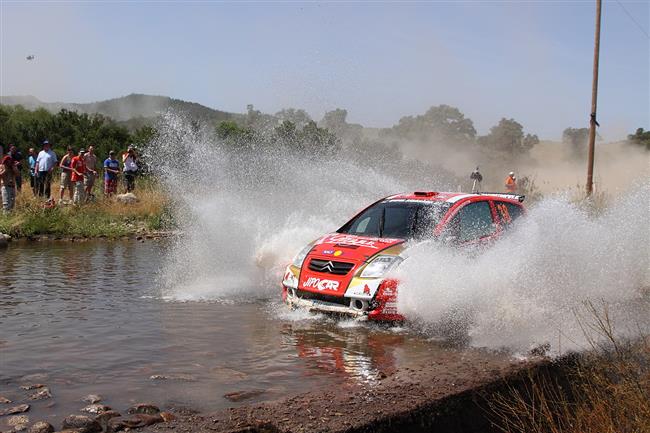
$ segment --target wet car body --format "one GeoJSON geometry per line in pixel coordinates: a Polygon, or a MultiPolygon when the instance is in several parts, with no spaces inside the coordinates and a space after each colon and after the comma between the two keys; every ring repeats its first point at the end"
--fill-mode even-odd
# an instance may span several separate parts
{"type": "Polygon", "coordinates": [[[397,293],[399,282],[386,276],[404,260],[404,253],[411,241],[434,238],[459,247],[469,247],[489,244],[502,235],[517,218],[524,214],[523,196],[512,194],[488,193],[469,194],[426,191],[393,195],[377,201],[360,212],[336,232],[324,236],[307,245],[286,268],[282,283],[282,298],[290,306],[320,312],[340,314],[366,320],[395,322],[405,320],[397,309],[397,293]]]}

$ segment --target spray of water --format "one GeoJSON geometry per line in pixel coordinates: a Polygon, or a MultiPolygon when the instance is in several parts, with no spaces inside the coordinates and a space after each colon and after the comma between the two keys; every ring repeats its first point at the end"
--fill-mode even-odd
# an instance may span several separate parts
{"type": "Polygon", "coordinates": [[[410,256],[397,271],[402,283],[398,303],[400,311],[427,330],[446,329],[450,324],[470,337],[471,344],[483,347],[503,347],[524,351],[536,345],[550,344],[555,353],[568,349],[578,349],[586,345],[579,318],[585,310],[583,303],[588,301],[609,306],[616,329],[623,333],[638,331],[638,326],[648,326],[650,304],[642,289],[649,285],[649,254],[650,236],[648,216],[650,189],[647,183],[633,188],[632,192],[620,198],[599,216],[591,216],[560,194],[535,205],[506,237],[482,252],[446,249],[432,241],[418,245],[410,250],[410,256]]]}
{"type": "MultiPolygon", "coordinates": [[[[359,209],[386,194],[426,188],[450,191],[458,180],[433,169],[421,170],[406,161],[391,161],[390,168],[368,163],[367,154],[356,153],[353,147],[336,156],[309,155],[276,143],[260,142],[238,148],[218,140],[211,131],[169,112],[158,127],[160,135],[150,147],[148,157],[174,198],[183,235],[171,248],[162,274],[168,297],[183,300],[207,299],[231,302],[279,296],[278,281],[283,268],[306,243],[325,233],[335,230],[359,209]]],[[[507,236],[480,254],[442,248],[433,241],[414,246],[409,252],[410,256],[397,271],[401,284],[398,308],[427,332],[451,328],[469,336],[473,345],[524,350],[535,344],[551,343],[555,349],[577,347],[583,343],[574,310],[585,300],[608,301],[625,326],[635,324],[640,316],[650,316],[639,289],[649,285],[648,183],[636,186],[596,218],[570,202],[567,196],[557,195],[537,203],[507,236]]]]}
{"type": "Polygon", "coordinates": [[[211,130],[200,126],[175,113],[167,113],[158,128],[160,134],[149,147],[146,155],[176,201],[183,237],[172,246],[163,274],[166,295],[176,299],[209,299],[256,298],[275,295],[279,292],[279,278],[284,267],[304,245],[322,234],[335,230],[358,210],[384,195],[423,187],[445,189],[450,187],[449,178],[432,169],[405,163],[387,170],[363,162],[365,157],[350,149],[338,155],[311,155],[280,144],[263,141],[240,147],[225,143],[216,138],[211,130]]]}

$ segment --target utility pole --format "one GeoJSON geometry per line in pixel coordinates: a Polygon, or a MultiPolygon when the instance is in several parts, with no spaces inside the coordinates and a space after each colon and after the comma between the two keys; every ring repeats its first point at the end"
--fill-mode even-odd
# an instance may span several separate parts
{"type": "Polygon", "coordinates": [[[599,126],[596,118],[597,108],[598,75],[599,67],[599,55],[600,39],[601,17],[602,0],[596,0],[596,21],[595,38],[594,53],[593,70],[592,93],[591,111],[590,118],[589,146],[588,163],[588,171],[587,176],[586,193],[588,197],[591,196],[593,189],[593,180],[594,158],[595,149],[596,127],[599,126]]]}

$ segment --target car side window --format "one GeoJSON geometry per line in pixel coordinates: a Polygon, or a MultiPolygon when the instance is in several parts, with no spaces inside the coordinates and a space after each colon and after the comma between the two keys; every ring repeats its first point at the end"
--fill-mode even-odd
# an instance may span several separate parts
{"type": "Polygon", "coordinates": [[[369,236],[379,236],[381,216],[384,208],[378,207],[374,207],[369,209],[360,216],[349,229],[348,233],[353,234],[369,236]]]}
{"type": "Polygon", "coordinates": [[[497,210],[499,217],[504,228],[508,228],[517,218],[523,214],[523,211],[521,207],[512,203],[506,202],[495,202],[495,206],[497,210]]]}
{"type": "Polygon", "coordinates": [[[496,228],[493,223],[492,215],[489,203],[485,201],[469,203],[461,209],[454,219],[458,219],[459,232],[459,242],[465,242],[475,240],[488,236],[496,232],[496,228]]]}

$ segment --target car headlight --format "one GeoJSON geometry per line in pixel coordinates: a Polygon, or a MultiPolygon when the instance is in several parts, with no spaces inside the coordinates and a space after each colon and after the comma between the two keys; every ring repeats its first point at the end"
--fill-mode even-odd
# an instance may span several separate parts
{"type": "Polygon", "coordinates": [[[388,272],[396,267],[403,261],[403,257],[388,255],[379,255],[366,265],[360,276],[360,277],[365,278],[375,278],[384,276],[388,272]]]}
{"type": "Polygon", "coordinates": [[[313,246],[312,244],[309,244],[300,251],[294,258],[292,264],[296,267],[301,268],[302,265],[308,253],[309,253],[313,246]]]}

